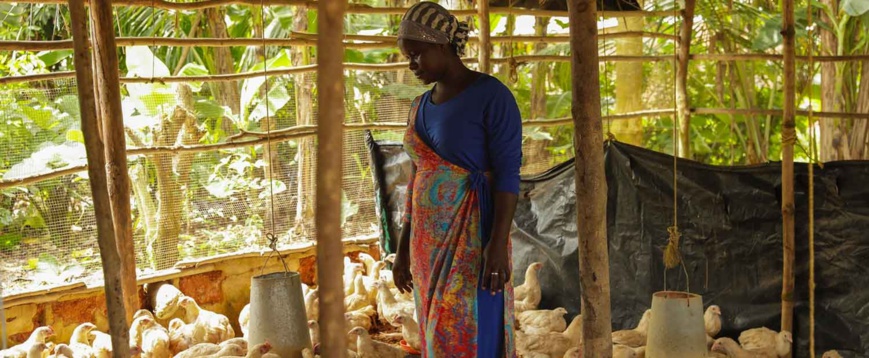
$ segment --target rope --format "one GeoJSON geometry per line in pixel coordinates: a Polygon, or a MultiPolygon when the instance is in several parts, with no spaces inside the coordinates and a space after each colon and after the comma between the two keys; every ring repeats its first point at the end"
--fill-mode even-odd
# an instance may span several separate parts
{"type": "MultiPolygon", "coordinates": [[[[817,145],[815,135],[812,98],[812,91],[809,91],[808,126],[810,143],[809,144],[810,151],[809,156],[808,170],[809,180],[808,197],[809,205],[808,209],[809,219],[808,227],[809,235],[809,332],[809,348],[811,357],[815,357],[815,261],[814,232],[814,171],[813,169],[817,154],[816,150],[817,145]]],[[[814,33],[813,12],[811,6],[807,6],[807,23],[809,24],[808,33],[809,41],[808,58],[809,72],[814,78],[814,60],[813,56],[814,50],[814,33]]]]}
{"type": "Polygon", "coordinates": [[[261,34],[263,58],[263,72],[265,91],[265,112],[266,136],[267,140],[265,152],[267,157],[265,168],[267,168],[269,186],[270,222],[270,230],[266,232],[265,236],[269,243],[270,252],[261,268],[261,275],[271,257],[276,254],[283,265],[285,272],[290,271],[283,257],[277,249],[277,243],[278,237],[273,233],[275,230],[274,185],[272,177],[274,176],[272,165],[273,158],[272,154],[271,125],[269,95],[270,90],[268,78],[268,63],[266,51],[265,19],[266,21],[264,1],[260,0],[261,12],[261,34]]]}
{"type": "MultiPolygon", "coordinates": [[[[679,116],[677,104],[677,90],[675,85],[678,71],[674,71],[674,84],[672,96],[675,116],[673,122],[673,225],[667,229],[669,235],[668,239],[668,243],[664,250],[663,259],[665,267],[664,274],[664,289],[667,290],[667,281],[666,277],[667,270],[681,265],[686,279],[686,291],[690,293],[690,278],[679,248],[681,234],[678,229],[678,164],[679,142],[679,116]]],[[[673,66],[678,66],[678,46],[674,52],[675,61],[673,66]]],[[[678,12],[674,6],[674,17],[678,19],[678,12]]],[[[683,45],[680,41],[679,46],[683,45]]]]}
{"type": "MultiPolygon", "coordinates": [[[[612,132],[612,118],[610,115],[610,106],[605,104],[604,109],[605,116],[607,117],[606,136],[608,140],[615,140],[616,136],[612,132]]],[[[604,93],[610,93],[609,84],[609,62],[604,60],[604,93]]],[[[604,51],[605,56],[606,54],[606,49],[607,27],[605,23],[606,19],[605,17],[601,17],[603,27],[604,43],[603,41],[604,51]]]]}

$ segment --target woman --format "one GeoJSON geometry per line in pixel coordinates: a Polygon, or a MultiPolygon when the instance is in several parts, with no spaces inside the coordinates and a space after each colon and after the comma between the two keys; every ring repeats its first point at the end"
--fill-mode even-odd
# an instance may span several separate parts
{"type": "Polygon", "coordinates": [[[494,77],[467,69],[461,61],[469,28],[436,3],[422,2],[409,9],[400,24],[398,40],[401,51],[410,60],[409,69],[425,84],[434,84],[433,88],[413,101],[404,142],[406,150],[413,160],[413,170],[408,188],[407,212],[393,269],[394,279],[399,290],[406,292],[413,288],[421,332],[423,357],[474,357],[487,358],[514,357],[513,330],[513,302],[509,232],[517,201],[522,137],[520,112],[512,93],[494,77]]]}

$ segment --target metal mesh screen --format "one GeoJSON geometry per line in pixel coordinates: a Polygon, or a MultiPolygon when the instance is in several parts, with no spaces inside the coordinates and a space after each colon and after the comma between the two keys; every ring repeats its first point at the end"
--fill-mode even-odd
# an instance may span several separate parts
{"type": "MultiPolygon", "coordinates": [[[[169,84],[122,84],[131,186],[131,209],[139,275],[172,266],[177,262],[236,252],[266,249],[265,232],[277,234],[280,246],[316,240],[313,224],[314,211],[316,135],[293,135],[294,127],[316,124],[316,73],[269,77],[268,86],[252,89],[262,77],[232,82],[169,84]],[[238,111],[214,105],[224,83],[234,84],[249,101],[238,111]],[[259,141],[256,145],[230,144],[253,140],[259,141]]],[[[9,154],[2,159],[0,170],[5,181],[0,209],[0,256],[5,294],[81,281],[92,282],[102,280],[92,199],[85,166],[86,162],[74,79],[31,83],[25,88],[6,87],[0,94],[0,117],[19,131],[0,134],[2,145],[9,154]]],[[[375,215],[373,186],[363,129],[373,129],[376,139],[401,140],[403,129],[380,130],[373,123],[405,123],[412,98],[426,90],[406,71],[347,71],[346,122],[350,126],[345,133],[343,223],[345,239],[375,237],[379,232],[375,215]]],[[[547,139],[526,139],[524,173],[540,172],[563,158],[555,158],[545,148],[553,144],[547,139]]],[[[572,130],[567,126],[548,128],[549,132],[572,130]]],[[[526,127],[526,132],[540,130],[526,127]]]]}

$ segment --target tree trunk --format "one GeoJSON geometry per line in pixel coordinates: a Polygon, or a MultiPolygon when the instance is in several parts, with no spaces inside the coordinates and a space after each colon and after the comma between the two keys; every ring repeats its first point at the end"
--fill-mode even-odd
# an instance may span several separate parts
{"type": "Polygon", "coordinates": [[[600,93],[599,66],[596,0],[569,0],[568,4],[570,32],[572,87],[572,114],[575,128],[574,145],[576,152],[576,201],[584,204],[577,208],[577,231],[579,239],[579,261],[580,281],[582,288],[581,297],[583,357],[612,358],[610,290],[606,221],[607,186],[604,167],[600,93]]]}
{"type": "Polygon", "coordinates": [[[319,69],[317,80],[318,95],[317,100],[319,105],[317,138],[318,146],[317,157],[316,175],[317,181],[316,197],[317,269],[320,294],[320,319],[322,356],[327,357],[342,358],[346,356],[347,332],[344,314],[344,301],[342,271],[337,269],[343,266],[343,250],[341,220],[341,200],[343,172],[342,168],[345,100],[343,69],[343,53],[344,11],[347,4],[347,0],[335,0],[318,2],[318,18],[319,22],[317,56],[319,69]]]}
{"type": "MultiPolygon", "coordinates": [[[[837,63],[831,62],[825,62],[820,64],[821,68],[821,106],[823,111],[838,112],[841,108],[839,101],[836,95],[837,69],[837,63]]],[[[819,150],[820,160],[823,162],[839,159],[835,144],[838,134],[838,119],[820,120],[820,146],[819,150]]],[[[823,55],[836,55],[838,51],[838,44],[835,32],[829,30],[824,27],[819,27],[821,35],[821,50],[823,55]]],[[[833,15],[838,13],[838,0],[821,0],[821,3],[831,8],[833,15]]],[[[824,10],[822,11],[821,22],[835,29],[837,25],[834,20],[829,18],[824,10]]]]}
{"type": "Polygon", "coordinates": [[[795,39],[794,16],[794,0],[782,0],[783,24],[782,32],[783,36],[784,88],[784,94],[782,130],[782,209],[783,225],[782,229],[783,247],[783,257],[781,321],[780,330],[793,332],[794,289],[795,283],[794,261],[795,253],[795,227],[794,216],[795,212],[794,197],[794,144],[796,139],[795,122],[796,101],[795,86],[795,39]]]}
{"type": "MultiPolygon", "coordinates": [[[[108,67],[102,65],[92,66],[88,46],[87,15],[83,0],[69,0],[69,8],[73,35],[78,98],[81,117],[81,125],[87,156],[89,180],[92,194],[99,246],[105,285],[104,291],[114,358],[129,357],[129,340],[128,317],[137,306],[130,308],[126,299],[131,296],[135,297],[137,302],[138,295],[126,294],[125,277],[123,254],[117,242],[109,190],[110,186],[108,177],[103,139],[100,135],[99,98],[96,91],[98,79],[104,79],[104,74],[100,73],[108,67]]],[[[94,29],[112,29],[111,1],[93,0],[92,6],[94,29]]],[[[107,45],[111,45],[112,55],[117,56],[113,42],[103,38],[94,41],[95,53],[106,52],[107,45]],[[102,50],[96,51],[97,46],[102,46],[102,50]]],[[[109,31],[108,36],[113,38],[113,32],[109,31]]],[[[99,37],[98,32],[94,31],[95,37],[99,37]]]]}
{"type": "MultiPolygon", "coordinates": [[[[643,89],[643,62],[615,62],[615,110],[617,114],[639,111],[645,108],[642,99],[643,89]]],[[[613,135],[621,142],[638,146],[642,146],[643,136],[643,118],[610,121],[606,124],[613,135]]],[[[643,56],[643,38],[638,37],[616,39],[616,55],[623,56],[643,56]]],[[[640,17],[618,18],[619,23],[618,30],[631,32],[644,30],[644,18],[640,17]]]]}
{"type": "Polygon", "coordinates": [[[692,37],[695,0],[685,0],[685,7],[682,14],[682,20],[678,50],[678,57],[676,82],[677,118],[679,119],[680,133],[680,152],[681,156],[689,159],[693,157],[691,148],[690,133],[691,129],[690,122],[691,118],[690,111],[690,101],[688,97],[687,80],[691,41],[692,37]]]}
{"type": "MultiPolygon", "coordinates": [[[[547,71],[549,67],[548,63],[539,62],[534,64],[531,88],[531,94],[530,113],[531,119],[542,119],[547,117],[546,101],[547,97],[546,88],[547,71]]],[[[550,140],[544,139],[530,139],[525,148],[525,154],[526,158],[523,170],[534,170],[537,168],[547,168],[549,163],[547,150],[550,140]]],[[[550,20],[549,18],[536,18],[535,27],[535,33],[538,37],[546,35],[546,28],[550,20]]],[[[538,43],[534,45],[536,52],[542,51],[546,46],[546,43],[538,43]]],[[[544,130],[541,128],[534,128],[531,130],[544,130]]]]}
{"type": "MultiPolygon", "coordinates": [[[[240,90],[238,84],[234,81],[223,81],[213,85],[214,96],[221,105],[229,107],[234,115],[240,114],[240,90]]],[[[223,8],[210,8],[204,10],[206,14],[208,27],[210,28],[212,37],[217,38],[228,38],[227,27],[224,18],[225,14],[223,8]]],[[[234,62],[230,48],[226,47],[216,47],[211,49],[213,55],[216,71],[223,74],[234,73],[234,62]]],[[[226,135],[232,135],[235,131],[233,124],[228,118],[224,118],[223,123],[223,129],[226,135]]]]}
{"type": "MultiPolygon", "coordinates": [[[[145,228],[144,241],[144,245],[147,250],[156,240],[158,230],[157,209],[156,205],[150,194],[147,167],[140,162],[135,164],[130,168],[130,172],[132,187],[136,200],[136,205],[139,217],[145,228]]],[[[152,265],[152,267],[156,267],[155,262],[149,254],[149,261],[152,265]]]]}
{"type": "MultiPolygon", "coordinates": [[[[851,146],[851,159],[858,160],[865,159],[869,159],[869,120],[865,119],[854,119],[853,122],[851,146]]],[[[858,97],[856,103],[856,113],[869,113],[869,61],[863,61],[862,68],[861,82],[859,88],[858,97]]]]}
{"type": "MultiPolygon", "coordinates": [[[[298,142],[297,167],[297,199],[295,223],[296,234],[305,235],[310,232],[310,228],[314,213],[313,203],[315,198],[310,194],[315,192],[316,150],[316,144],[313,138],[300,138],[298,142]]],[[[314,125],[313,112],[314,106],[311,74],[304,73],[295,75],[295,89],[297,125],[314,125]]],[[[293,31],[306,32],[308,29],[308,22],[307,9],[303,7],[296,7],[293,25],[293,31]]],[[[292,62],[294,66],[301,66],[311,63],[308,47],[299,46],[292,49],[292,62]]]]}
{"type": "MultiPolygon", "coordinates": [[[[151,262],[155,269],[159,270],[172,267],[178,260],[179,255],[178,248],[178,238],[181,228],[181,189],[173,170],[173,154],[156,154],[151,158],[156,168],[157,178],[158,220],[156,243],[149,243],[147,250],[151,262]]],[[[188,113],[180,107],[176,107],[173,113],[162,115],[160,129],[155,132],[154,144],[158,146],[170,146],[174,145],[188,113]]]]}

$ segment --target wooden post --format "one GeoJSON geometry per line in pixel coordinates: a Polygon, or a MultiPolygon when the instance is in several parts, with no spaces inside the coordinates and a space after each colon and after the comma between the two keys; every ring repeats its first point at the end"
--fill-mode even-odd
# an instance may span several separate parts
{"type": "Polygon", "coordinates": [[[491,72],[490,62],[491,54],[490,32],[489,11],[489,5],[488,0],[477,0],[479,23],[479,68],[480,72],[487,73],[491,72]]]}
{"type": "Polygon", "coordinates": [[[113,357],[129,357],[129,337],[127,311],[125,307],[123,282],[121,273],[118,269],[121,265],[121,259],[117,246],[108,187],[103,144],[99,129],[90,54],[88,43],[87,17],[83,0],[69,0],[69,7],[74,44],[74,56],[82,129],[87,155],[89,180],[93,198],[100,252],[104,277],[105,296],[109,321],[109,330],[112,337],[113,357]]]}
{"type": "Polygon", "coordinates": [[[111,205],[117,249],[120,256],[120,265],[109,269],[119,270],[122,280],[123,292],[127,315],[127,320],[132,320],[132,315],[139,307],[136,277],[135,251],[132,235],[132,218],[130,205],[131,185],[127,168],[126,141],[120,93],[118,59],[114,33],[112,4],[110,0],[90,0],[93,35],[94,66],[99,106],[98,117],[102,125],[102,130],[106,164],[108,193],[111,205]]]}
{"type": "Polygon", "coordinates": [[[781,330],[792,332],[793,320],[795,275],[794,270],[795,242],[794,214],[795,212],[794,197],[794,145],[796,136],[795,131],[795,40],[794,17],[794,0],[782,0],[783,24],[782,34],[784,41],[783,51],[784,65],[784,100],[782,126],[782,207],[783,225],[782,229],[783,253],[781,330]]]}
{"type": "Polygon", "coordinates": [[[344,317],[344,297],[342,273],[343,260],[341,212],[344,104],[344,83],[343,64],[344,50],[342,41],[344,14],[348,0],[329,0],[318,2],[319,31],[317,53],[319,70],[317,78],[319,111],[318,112],[318,132],[316,203],[316,223],[318,278],[320,297],[320,317],[322,357],[342,358],[346,356],[346,342],[347,330],[344,317]]]}
{"type": "Polygon", "coordinates": [[[602,121],[601,113],[598,53],[596,0],[568,0],[570,31],[570,40],[572,83],[572,114],[575,128],[574,141],[576,152],[576,201],[584,204],[577,208],[577,226],[579,241],[579,261],[581,292],[582,334],[583,340],[582,351],[584,357],[610,358],[612,354],[610,290],[606,219],[607,186],[604,169],[602,121]]]}
{"type": "Polygon", "coordinates": [[[677,117],[679,121],[680,129],[680,146],[679,155],[685,158],[692,158],[690,142],[690,122],[691,118],[687,87],[688,69],[693,26],[693,21],[695,5],[695,0],[685,0],[685,7],[682,12],[682,21],[680,31],[680,37],[678,41],[677,63],[675,87],[676,87],[676,95],[677,117]]]}

